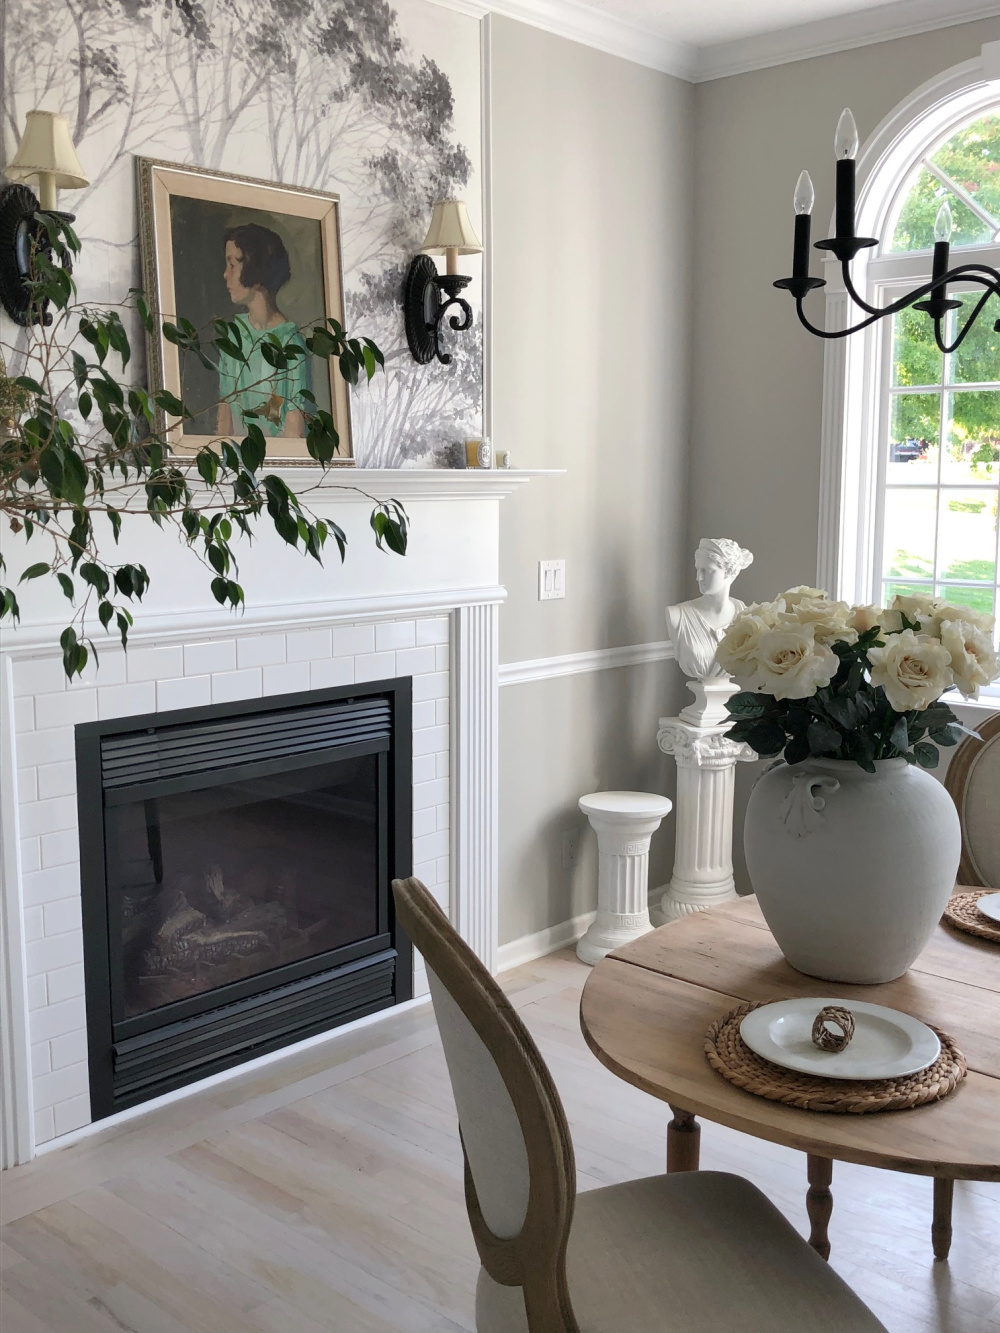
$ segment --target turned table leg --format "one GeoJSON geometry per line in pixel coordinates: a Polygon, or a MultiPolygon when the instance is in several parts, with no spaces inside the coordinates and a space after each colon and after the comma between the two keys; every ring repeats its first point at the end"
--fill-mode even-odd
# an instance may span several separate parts
{"type": "Polygon", "coordinates": [[[667,1173],[699,1170],[700,1135],[701,1131],[694,1114],[670,1104],[673,1117],[667,1127],[667,1173]]]}
{"type": "Polygon", "coordinates": [[[949,1178],[934,1177],[933,1204],[932,1241],[935,1260],[946,1260],[949,1254],[952,1238],[952,1208],[954,1188],[954,1180],[949,1178]]]}
{"type": "Polygon", "coordinates": [[[807,1212],[811,1226],[809,1243],[825,1261],[830,1257],[830,1245],[828,1235],[828,1226],[832,1214],[833,1200],[830,1188],[833,1172],[833,1160],[807,1153],[807,1172],[809,1187],[806,1200],[807,1212]]]}

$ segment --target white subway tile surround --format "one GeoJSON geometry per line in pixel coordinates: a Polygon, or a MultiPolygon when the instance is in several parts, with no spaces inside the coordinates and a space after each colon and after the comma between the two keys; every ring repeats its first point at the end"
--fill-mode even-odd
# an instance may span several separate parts
{"type": "Polygon", "coordinates": [[[367,624],[339,624],[334,628],[253,634],[169,647],[138,647],[127,653],[102,651],[99,673],[87,671],[85,680],[67,684],[58,660],[50,656],[18,659],[13,665],[22,890],[25,913],[29,1011],[36,1145],[90,1123],[80,907],[74,724],[96,718],[118,717],[412,675],[414,699],[414,873],[433,889],[445,908],[449,903],[449,616],[435,615],[367,624]]]}

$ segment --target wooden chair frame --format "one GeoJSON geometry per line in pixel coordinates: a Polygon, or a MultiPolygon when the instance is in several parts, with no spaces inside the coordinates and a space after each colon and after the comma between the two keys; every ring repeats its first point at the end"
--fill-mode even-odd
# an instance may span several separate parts
{"type": "Polygon", "coordinates": [[[962,833],[962,852],[958,875],[959,885],[988,888],[999,886],[985,884],[979,873],[969,845],[966,830],[965,807],[966,792],[974,763],[980,756],[984,745],[995,741],[1000,734],[1000,713],[989,718],[978,728],[979,738],[967,737],[960,743],[952,758],[944,778],[944,784],[954,802],[959,815],[962,833]]]}
{"type": "Polygon", "coordinates": [[[575,1160],[569,1129],[559,1095],[546,1066],[529,1033],[499,986],[452,926],[425,886],[414,878],[392,881],[398,920],[439,981],[445,987],[493,1058],[515,1109],[526,1148],[529,1171],[529,1198],[522,1230],[514,1238],[497,1238],[484,1220],[464,1143],[466,1203],[474,1238],[483,1267],[497,1284],[522,1287],[529,1329],[538,1333],[580,1333],[566,1282],[566,1252],[576,1196],[575,1160]]]}

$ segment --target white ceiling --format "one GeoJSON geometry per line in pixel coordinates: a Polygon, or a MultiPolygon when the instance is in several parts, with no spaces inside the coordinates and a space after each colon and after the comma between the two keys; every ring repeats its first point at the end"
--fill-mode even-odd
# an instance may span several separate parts
{"type": "MultiPolygon", "coordinates": [[[[653,33],[699,47],[745,38],[811,22],[882,7],[886,0],[580,0],[589,7],[653,33]]],[[[950,0],[941,0],[942,8],[946,9],[950,0]]]]}

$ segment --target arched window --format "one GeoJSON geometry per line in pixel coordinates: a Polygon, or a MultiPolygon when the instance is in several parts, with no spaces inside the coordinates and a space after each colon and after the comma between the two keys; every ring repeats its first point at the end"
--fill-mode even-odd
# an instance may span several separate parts
{"type": "MultiPolygon", "coordinates": [[[[1000,498],[1000,334],[992,330],[1000,314],[1000,301],[992,297],[958,351],[946,357],[936,347],[930,318],[911,309],[879,322],[866,332],[826,346],[818,566],[819,584],[852,601],[875,601],[918,588],[985,611],[1000,612],[998,505],[1000,498]]],[[[931,277],[934,221],[941,203],[947,200],[953,216],[952,265],[978,261],[1000,270],[1000,80],[988,78],[982,61],[972,61],[935,79],[894,111],[871,136],[859,161],[858,234],[879,237],[879,245],[854,262],[854,281],[870,302],[883,306],[931,277]]],[[[827,327],[846,327],[852,316],[836,263],[825,263],[827,327]]],[[[983,288],[957,284],[948,294],[966,302],[956,317],[966,315],[983,288]]],[[[954,337],[954,312],[946,341],[954,337]]]]}
{"type": "MultiPolygon", "coordinates": [[[[943,356],[934,342],[932,321],[923,313],[906,309],[885,324],[883,355],[889,363],[878,377],[883,386],[872,594],[891,598],[897,592],[927,591],[990,613],[996,609],[998,580],[998,499],[1000,495],[1000,334],[992,328],[1000,316],[1000,299],[992,296],[958,350],[943,356]]],[[[994,110],[974,117],[926,152],[899,192],[885,231],[885,258],[870,265],[869,275],[883,302],[915,286],[914,258],[929,276],[935,217],[942,202],[948,202],[954,220],[952,266],[976,259],[1000,268],[1000,105],[994,110]]],[[[967,314],[983,291],[979,286],[950,288],[949,295],[966,302],[961,310],[951,312],[945,341],[954,340],[956,320],[967,314]]]]}

